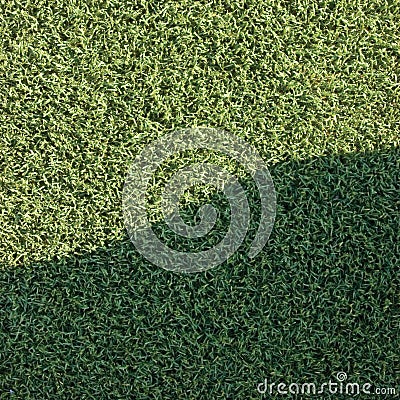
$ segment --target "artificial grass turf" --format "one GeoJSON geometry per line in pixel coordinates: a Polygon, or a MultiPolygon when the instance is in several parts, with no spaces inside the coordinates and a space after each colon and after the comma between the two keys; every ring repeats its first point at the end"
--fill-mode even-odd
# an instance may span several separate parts
{"type": "Polygon", "coordinates": [[[0,97],[1,215],[0,234],[2,337],[0,389],[14,389],[17,397],[149,398],[257,398],[254,385],[266,376],[327,378],[338,369],[380,383],[399,383],[398,213],[399,63],[399,3],[385,1],[353,2],[130,2],[7,2],[1,2],[0,97]],[[265,251],[254,262],[246,259],[246,248],[215,271],[196,277],[177,277],[145,263],[126,241],[121,216],[121,191],[128,165],[139,150],[160,135],[178,128],[203,125],[221,127],[248,140],[270,164],[277,190],[280,217],[265,251]]]}
{"type": "MultiPolygon", "coordinates": [[[[336,371],[347,371],[350,381],[370,382],[378,386],[397,386],[399,374],[399,294],[400,274],[398,268],[398,205],[399,153],[397,149],[385,152],[326,157],[304,161],[286,161],[271,168],[279,198],[275,229],[263,253],[253,260],[246,258],[245,251],[236,253],[228,262],[206,273],[191,275],[174,274],[148,264],[127,241],[113,244],[96,252],[4,272],[1,277],[3,298],[2,323],[1,381],[4,388],[14,390],[18,398],[194,398],[259,398],[254,386],[265,379],[290,382],[327,382],[336,371]]],[[[327,394],[322,398],[348,398],[327,394]]]]}
{"type": "Polygon", "coordinates": [[[398,56],[399,10],[398,3],[381,2],[295,3],[273,2],[175,3],[89,2],[69,2],[6,3],[1,6],[0,106],[2,174],[1,187],[2,219],[0,241],[0,258],[6,265],[18,265],[69,254],[74,251],[91,251],[111,240],[122,238],[124,230],[120,215],[120,193],[127,167],[140,148],[160,135],[178,128],[196,126],[220,127],[245,138],[256,147],[267,161],[275,163],[281,160],[376,149],[398,144],[399,122],[398,56]]]}

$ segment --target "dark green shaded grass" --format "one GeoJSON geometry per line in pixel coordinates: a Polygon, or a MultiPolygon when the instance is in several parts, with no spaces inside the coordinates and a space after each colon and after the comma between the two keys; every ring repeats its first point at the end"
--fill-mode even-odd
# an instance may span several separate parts
{"type": "MultiPolygon", "coordinates": [[[[244,249],[218,268],[202,274],[188,275],[174,274],[150,265],[138,255],[129,242],[116,243],[96,252],[3,272],[1,276],[2,297],[1,320],[0,384],[5,389],[14,389],[16,398],[120,398],[195,399],[226,398],[257,399],[256,384],[265,380],[326,383],[338,371],[347,371],[350,381],[369,382],[378,386],[398,386],[399,370],[400,275],[398,266],[399,254],[399,150],[318,158],[306,161],[289,161],[278,164],[271,169],[279,200],[275,229],[264,251],[254,260],[247,259],[244,249]]],[[[336,395],[323,398],[345,398],[336,395]]]]}

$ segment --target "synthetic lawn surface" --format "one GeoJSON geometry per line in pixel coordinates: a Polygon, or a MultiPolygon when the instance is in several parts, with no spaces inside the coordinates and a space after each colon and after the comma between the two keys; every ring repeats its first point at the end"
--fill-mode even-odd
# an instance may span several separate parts
{"type": "MultiPolygon", "coordinates": [[[[339,370],[348,373],[348,381],[400,388],[400,246],[399,177],[400,89],[400,2],[376,1],[145,2],[0,1],[0,398],[29,399],[47,398],[84,399],[260,399],[255,386],[266,378],[270,381],[327,383],[339,370]],[[251,261],[246,250],[252,231],[237,254],[215,269],[197,275],[176,275],[149,264],[127,240],[122,218],[121,197],[126,171],[137,153],[162,134],[193,126],[218,127],[243,138],[256,148],[268,164],[276,187],[278,207],[275,227],[264,251],[251,261]]],[[[181,154],[180,164],[193,162],[205,154],[181,154]]],[[[192,193],[194,208],[205,199],[192,193]]],[[[166,165],[160,180],[176,165],[166,165]]],[[[257,217],[256,196],[251,209],[257,217]]],[[[324,398],[347,398],[325,393],[324,398]]],[[[154,228],[163,236],[162,224],[154,228]]]]}

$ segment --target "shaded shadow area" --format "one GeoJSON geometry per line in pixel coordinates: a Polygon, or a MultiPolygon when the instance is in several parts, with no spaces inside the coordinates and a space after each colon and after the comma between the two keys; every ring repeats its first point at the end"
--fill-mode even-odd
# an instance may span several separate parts
{"type": "MultiPolygon", "coordinates": [[[[271,382],[329,382],[339,370],[347,373],[349,382],[370,383],[374,386],[400,387],[400,284],[398,235],[400,231],[399,198],[399,149],[381,152],[327,157],[298,162],[288,161],[269,168],[276,187],[278,205],[275,227],[265,249],[253,260],[246,256],[246,242],[234,256],[217,268],[200,274],[184,275],[175,274],[149,264],[135,250],[129,241],[114,243],[93,253],[0,273],[0,397],[18,399],[58,398],[81,399],[212,399],[219,398],[260,399],[255,387],[266,378],[271,382]]],[[[324,393],[323,398],[349,398],[343,395],[324,393]]]]}

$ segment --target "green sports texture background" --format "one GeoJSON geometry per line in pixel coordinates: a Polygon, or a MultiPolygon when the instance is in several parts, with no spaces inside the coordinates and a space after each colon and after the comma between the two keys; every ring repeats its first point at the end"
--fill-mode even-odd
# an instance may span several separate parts
{"type": "MultiPolygon", "coordinates": [[[[400,2],[383,0],[317,1],[308,0],[282,1],[28,1],[1,0],[0,11],[0,399],[261,399],[255,387],[266,378],[271,382],[328,382],[339,370],[347,373],[349,382],[368,382],[378,387],[393,387],[400,396],[400,201],[399,197],[400,69],[400,2]],[[126,173],[136,154],[160,135],[196,125],[218,128],[239,136],[255,147],[268,164],[277,192],[277,216],[274,230],[263,252],[254,259],[247,258],[246,244],[225,263],[208,272],[192,275],[172,274],[148,263],[129,242],[122,220],[121,195],[126,173]]],[[[184,153],[179,163],[190,163],[205,154],[184,153]]],[[[189,211],[205,200],[192,193],[189,211]]],[[[173,164],[158,172],[160,181],[172,171],[173,164]]],[[[323,398],[349,398],[326,393],[323,398]]],[[[257,198],[251,210],[257,215],[257,198]]]]}

